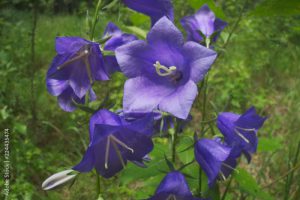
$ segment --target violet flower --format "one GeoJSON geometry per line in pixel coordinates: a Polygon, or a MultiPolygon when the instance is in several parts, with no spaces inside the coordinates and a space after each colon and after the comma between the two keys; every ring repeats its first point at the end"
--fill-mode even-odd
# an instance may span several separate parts
{"type": "Polygon", "coordinates": [[[153,145],[151,138],[153,130],[153,115],[149,114],[144,117],[134,121],[128,121],[118,115],[107,110],[103,109],[95,113],[90,120],[90,144],[81,162],[72,169],[82,172],[87,172],[95,168],[99,174],[106,178],[110,178],[123,169],[126,165],[127,161],[142,161],[146,159],[148,153],[152,151],[153,145]]]}
{"type": "Polygon", "coordinates": [[[161,18],[165,16],[169,18],[172,22],[174,19],[173,6],[171,0],[122,0],[125,5],[131,9],[149,16],[151,19],[152,26],[161,18]]]}
{"type": "Polygon", "coordinates": [[[208,177],[208,183],[209,187],[212,187],[217,179],[221,179],[225,180],[235,168],[237,164],[236,159],[231,153],[231,147],[221,143],[220,139],[216,138],[217,139],[201,139],[196,142],[194,150],[195,156],[196,161],[198,162],[202,169],[208,177]]]}
{"type": "Polygon", "coordinates": [[[77,108],[74,102],[80,104],[84,104],[85,100],[85,95],[89,92],[89,101],[95,100],[96,97],[91,87],[94,81],[107,80],[109,79],[106,71],[104,68],[103,60],[101,52],[99,48],[99,44],[77,37],[56,37],[56,50],[57,54],[48,70],[46,80],[48,92],[54,96],[58,96],[58,103],[63,110],[71,112],[77,108]]]}
{"type": "Polygon", "coordinates": [[[194,42],[190,42],[184,43],[184,39],[182,34],[169,19],[163,17],[153,26],[147,37],[147,42],[141,40],[137,40],[122,46],[116,49],[116,57],[122,71],[129,79],[126,82],[124,88],[123,109],[125,113],[135,113],[133,112],[144,113],[151,112],[156,109],[170,113],[178,118],[185,119],[188,117],[190,110],[198,92],[196,83],[202,80],[214,61],[217,55],[215,51],[206,48],[194,42]]]}
{"type": "Polygon", "coordinates": [[[205,39],[208,38],[212,41],[214,41],[215,42],[218,36],[220,31],[221,31],[226,27],[227,23],[215,17],[215,15],[205,3],[197,12],[197,13],[191,16],[184,17],[181,21],[181,23],[184,28],[187,32],[187,39],[191,41],[200,42],[206,42],[205,39]],[[206,38],[203,38],[204,35],[206,38]],[[214,38],[210,38],[212,36],[214,38]]]}
{"type": "Polygon", "coordinates": [[[258,115],[254,107],[249,108],[244,114],[240,115],[233,113],[228,112],[224,112],[219,114],[217,120],[217,124],[218,128],[224,136],[225,142],[233,148],[233,153],[236,158],[242,153],[244,153],[250,163],[252,153],[256,152],[257,148],[258,141],[257,134],[258,129],[262,127],[266,118],[258,115]]]}
{"type": "Polygon", "coordinates": [[[157,189],[156,190],[155,195],[148,199],[149,200],[169,200],[167,199],[174,200],[201,200],[201,199],[193,197],[193,196],[189,188],[184,176],[179,172],[178,171],[174,171],[169,173],[168,173],[161,182],[157,189]]]}
{"type": "MultiPolygon", "coordinates": [[[[106,27],[106,28],[104,32],[103,39],[110,37],[105,43],[103,49],[107,51],[115,51],[116,48],[123,45],[135,40],[137,40],[137,37],[131,34],[123,33],[114,23],[110,22],[109,22],[106,27]]],[[[105,68],[109,75],[117,71],[120,71],[120,68],[114,55],[107,55],[109,56],[104,56],[104,64],[105,68]]]]}

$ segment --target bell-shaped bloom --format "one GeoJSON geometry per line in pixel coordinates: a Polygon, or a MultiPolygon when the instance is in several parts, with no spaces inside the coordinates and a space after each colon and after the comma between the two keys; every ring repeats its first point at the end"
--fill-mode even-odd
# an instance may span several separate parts
{"type": "Polygon", "coordinates": [[[258,141],[257,134],[258,129],[262,127],[266,118],[258,115],[254,107],[249,108],[244,114],[240,115],[233,113],[228,112],[224,112],[219,114],[217,120],[217,125],[220,132],[224,135],[224,139],[227,144],[233,148],[233,153],[235,157],[239,156],[242,153],[244,153],[250,163],[252,153],[256,152],[257,148],[258,141]]]}
{"type": "Polygon", "coordinates": [[[177,200],[201,200],[201,199],[193,197],[193,196],[185,179],[185,177],[181,173],[177,171],[173,171],[173,172],[168,173],[161,182],[157,189],[156,190],[155,195],[148,199],[149,200],[177,200]]]}
{"type": "Polygon", "coordinates": [[[131,9],[144,14],[150,17],[151,19],[152,26],[161,18],[165,16],[169,18],[172,22],[174,19],[173,6],[171,0],[122,0],[125,5],[131,9]]]}
{"type": "Polygon", "coordinates": [[[184,17],[181,21],[182,26],[183,26],[187,33],[187,39],[190,41],[200,42],[204,42],[205,38],[202,37],[205,36],[206,38],[210,38],[211,41],[216,41],[220,31],[221,31],[226,27],[227,23],[215,17],[215,15],[205,3],[197,12],[197,13],[191,16],[184,17]],[[209,37],[213,36],[213,38],[209,37]]]}
{"type": "Polygon", "coordinates": [[[95,95],[91,87],[94,81],[108,80],[109,79],[103,63],[103,58],[99,48],[99,44],[85,40],[79,37],[56,37],[56,50],[57,54],[54,59],[47,73],[46,81],[48,92],[54,96],[58,96],[58,101],[60,106],[63,110],[71,112],[76,108],[74,102],[81,104],[84,103],[86,94],[89,93],[91,101],[95,99],[95,95]]]}
{"type": "Polygon", "coordinates": [[[147,37],[147,41],[137,40],[122,46],[116,49],[116,57],[122,71],[129,79],[126,82],[124,88],[123,109],[125,113],[147,113],[157,109],[161,111],[167,112],[179,118],[184,119],[188,117],[190,110],[198,92],[196,83],[202,80],[214,61],[217,55],[215,51],[206,48],[194,42],[190,42],[184,43],[184,39],[182,34],[172,22],[168,18],[163,17],[153,26],[147,37]]]}
{"type": "Polygon", "coordinates": [[[231,153],[231,147],[221,143],[220,138],[214,139],[202,139],[198,140],[195,144],[194,152],[196,161],[198,162],[202,169],[208,177],[208,184],[211,188],[214,184],[217,179],[225,179],[229,176],[232,171],[236,166],[236,159],[231,153]]]}
{"type": "Polygon", "coordinates": [[[81,162],[72,169],[82,172],[87,172],[95,168],[99,174],[106,178],[110,178],[123,169],[126,165],[127,161],[143,161],[148,153],[152,151],[153,145],[151,138],[153,130],[153,115],[149,114],[142,118],[132,121],[128,121],[123,117],[104,109],[95,113],[90,120],[90,143],[86,152],[81,162]]]}
{"type": "MultiPolygon", "coordinates": [[[[103,49],[107,51],[115,51],[116,48],[135,40],[137,40],[137,37],[131,34],[123,33],[114,23],[110,22],[109,22],[106,27],[105,31],[104,32],[103,39],[108,38],[109,38],[105,43],[103,49]]],[[[105,68],[109,75],[117,71],[120,71],[120,68],[114,55],[106,55],[108,56],[104,56],[104,64],[105,68]]]]}

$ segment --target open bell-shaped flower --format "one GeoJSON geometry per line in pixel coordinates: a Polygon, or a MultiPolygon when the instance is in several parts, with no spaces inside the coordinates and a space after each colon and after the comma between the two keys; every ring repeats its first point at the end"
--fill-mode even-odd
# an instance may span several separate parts
{"type": "Polygon", "coordinates": [[[165,176],[156,190],[155,194],[150,198],[147,200],[202,200],[199,198],[194,198],[192,194],[186,181],[184,175],[177,171],[174,171],[170,172],[165,176]]]}
{"type": "Polygon", "coordinates": [[[195,156],[196,161],[198,162],[202,169],[208,177],[208,184],[211,188],[213,186],[217,179],[225,180],[231,173],[237,165],[235,157],[231,153],[232,148],[222,143],[219,138],[215,139],[201,139],[196,142],[194,150],[195,156]]]}
{"type": "Polygon", "coordinates": [[[167,112],[181,119],[187,119],[189,115],[190,110],[198,92],[196,83],[202,80],[210,68],[217,55],[215,51],[206,48],[201,45],[194,42],[185,42],[182,34],[172,22],[167,18],[163,17],[151,29],[147,36],[147,41],[137,40],[124,45],[116,49],[116,57],[122,71],[129,79],[126,82],[124,87],[123,108],[124,113],[147,113],[157,109],[164,112],[167,112]]]}
{"type": "Polygon", "coordinates": [[[108,75],[104,67],[102,55],[98,43],[92,42],[79,37],[56,37],[56,50],[57,54],[53,60],[51,65],[47,73],[46,81],[48,92],[52,95],[58,97],[58,103],[63,110],[70,112],[76,109],[76,104],[85,104],[85,95],[89,94],[89,100],[91,101],[95,100],[96,96],[92,89],[92,84],[96,81],[109,80],[108,75]]]}
{"type": "Polygon", "coordinates": [[[194,15],[185,17],[181,20],[182,27],[183,26],[187,33],[187,39],[191,41],[200,42],[206,42],[205,39],[210,39],[210,40],[215,42],[220,32],[221,31],[226,27],[227,23],[215,17],[215,15],[205,3],[194,15]]]}
{"type": "Polygon", "coordinates": [[[153,145],[151,138],[153,130],[153,116],[151,113],[139,119],[132,121],[128,121],[123,117],[104,109],[98,111],[91,117],[90,124],[90,144],[81,162],[72,169],[82,172],[87,172],[95,168],[99,174],[106,178],[110,178],[123,169],[128,161],[143,161],[148,153],[152,151],[153,145]]]}
{"type": "Polygon", "coordinates": [[[220,131],[224,136],[224,140],[229,146],[233,148],[232,152],[236,158],[242,153],[244,153],[250,163],[251,158],[251,154],[256,152],[257,148],[258,141],[257,134],[258,129],[262,127],[264,123],[267,118],[266,117],[262,117],[256,114],[256,109],[253,107],[249,108],[244,114],[240,115],[233,113],[228,112],[224,112],[219,114],[217,120],[217,126],[220,131]]]}

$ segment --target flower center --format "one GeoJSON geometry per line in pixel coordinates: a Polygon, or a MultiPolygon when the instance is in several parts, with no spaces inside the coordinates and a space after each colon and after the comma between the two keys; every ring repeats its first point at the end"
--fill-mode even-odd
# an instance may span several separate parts
{"type": "Polygon", "coordinates": [[[134,151],[133,149],[129,147],[124,143],[114,136],[113,135],[109,135],[107,139],[105,155],[105,169],[108,169],[108,162],[110,150],[110,143],[112,143],[113,147],[117,154],[118,158],[119,158],[121,163],[124,168],[125,166],[125,164],[123,158],[119,149],[117,145],[118,144],[124,148],[128,150],[129,150],[133,155],[134,151]]]}
{"type": "Polygon", "coordinates": [[[155,68],[158,75],[163,77],[168,76],[174,73],[176,70],[177,69],[176,66],[173,66],[167,67],[163,65],[161,65],[159,61],[156,61],[156,63],[152,65],[155,67],[155,68]]]}
{"type": "Polygon", "coordinates": [[[57,70],[60,70],[81,59],[83,59],[85,67],[86,67],[87,72],[91,85],[93,82],[93,80],[91,71],[91,67],[88,59],[88,55],[91,53],[90,49],[90,45],[85,45],[76,53],[74,57],[67,61],[57,67],[57,70]]]}
{"type": "Polygon", "coordinates": [[[251,143],[250,142],[239,130],[243,130],[242,131],[255,133],[255,129],[254,128],[250,129],[240,127],[236,126],[234,129],[234,132],[247,143],[251,143]]]}

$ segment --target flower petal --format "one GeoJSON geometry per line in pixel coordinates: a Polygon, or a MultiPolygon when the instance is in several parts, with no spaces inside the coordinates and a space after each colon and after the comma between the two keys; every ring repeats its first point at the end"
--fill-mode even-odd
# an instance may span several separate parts
{"type": "Polygon", "coordinates": [[[190,73],[190,78],[196,83],[197,83],[202,80],[208,71],[215,60],[217,56],[216,52],[201,45],[191,41],[185,44],[183,48],[184,48],[184,54],[187,58],[191,68],[190,73]]]}
{"type": "Polygon", "coordinates": [[[152,27],[161,17],[166,16],[171,20],[173,21],[174,18],[173,13],[173,6],[171,1],[169,0],[123,0],[124,4],[128,7],[138,12],[142,13],[151,17],[152,27]]]}
{"type": "Polygon", "coordinates": [[[163,17],[158,21],[157,21],[153,27],[151,29],[147,36],[147,40],[149,44],[153,45],[158,43],[159,44],[169,44],[170,46],[177,47],[181,47],[184,43],[184,39],[182,34],[178,28],[174,25],[172,21],[165,17],[163,17]]]}
{"type": "Polygon", "coordinates": [[[163,98],[161,102],[159,104],[159,109],[162,111],[168,112],[179,118],[183,119],[187,119],[193,103],[198,93],[196,84],[192,81],[190,80],[184,85],[179,87],[173,92],[169,95],[163,98]]]}
{"type": "Polygon", "coordinates": [[[126,81],[125,84],[124,88],[123,107],[125,113],[143,113],[152,112],[158,105],[161,100],[166,96],[172,93],[175,89],[172,87],[168,87],[164,85],[157,84],[149,80],[148,78],[144,77],[135,77],[137,78],[132,78],[126,81]]]}
{"type": "Polygon", "coordinates": [[[56,37],[56,50],[58,54],[67,54],[76,52],[80,50],[83,46],[92,43],[82,38],[78,37],[56,37]]]}

